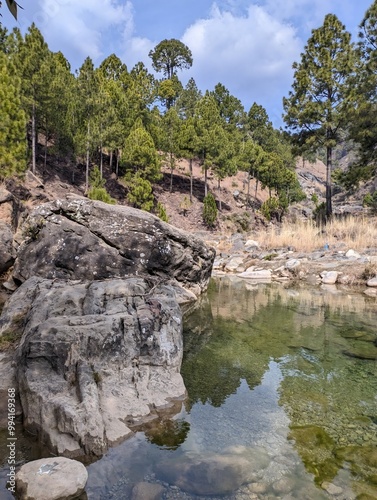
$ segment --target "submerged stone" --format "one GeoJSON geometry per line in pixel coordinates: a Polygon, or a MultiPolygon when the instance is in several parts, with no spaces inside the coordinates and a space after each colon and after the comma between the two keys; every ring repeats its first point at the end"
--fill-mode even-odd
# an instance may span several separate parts
{"type": "Polygon", "coordinates": [[[242,456],[234,455],[214,455],[210,456],[184,457],[180,459],[167,461],[162,463],[157,466],[158,473],[168,482],[177,486],[183,490],[189,493],[201,495],[223,495],[232,493],[239,487],[251,479],[252,470],[250,466],[250,462],[242,456]]]}

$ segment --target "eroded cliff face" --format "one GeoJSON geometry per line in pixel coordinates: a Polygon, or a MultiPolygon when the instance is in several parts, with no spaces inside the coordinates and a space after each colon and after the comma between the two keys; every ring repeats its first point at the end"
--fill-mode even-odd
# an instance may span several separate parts
{"type": "Polygon", "coordinates": [[[74,198],[45,204],[33,211],[23,228],[23,233],[28,237],[19,249],[13,275],[18,282],[22,282],[32,276],[48,278],[94,280],[132,276],[157,276],[162,279],[175,279],[184,287],[198,295],[207,288],[215,255],[214,249],[207,246],[200,240],[173,227],[149,213],[123,206],[113,206],[83,198],[74,198]]]}
{"type": "Polygon", "coordinates": [[[181,311],[171,287],[162,285],[153,288],[142,278],[75,283],[33,277],[29,279],[14,293],[4,309],[0,324],[0,333],[12,329],[16,317],[18,328],[22,328],[22,339],[17,351],[17,377],[26,429],[37,433],[56,453],[71,456],[83,454],[101,455],[109,446],[124,438],[131,432],[128,426],[152,413],[154,408],[168,406],[172,400],[185,397],[185,388],[179,371],[182,359],[182,324],[181,311]]]}

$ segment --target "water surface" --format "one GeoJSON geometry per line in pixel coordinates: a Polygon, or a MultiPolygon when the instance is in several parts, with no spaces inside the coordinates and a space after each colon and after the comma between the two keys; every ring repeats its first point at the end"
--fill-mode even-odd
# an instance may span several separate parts
{"type": "Polygon", "coordinates": [[[281,285],[258,285],[235,279],[224,278],[211,281],[209,292],[186,312],[184,326],[185,351],[182,372],[188,393],[187,400],[157,422],[150,423],[125,442],[109,451],[102,459],[90,465],[87,494],[90,499],[131,499],[135,483],[145,482],[165,486],[165,499],[221,498],[238,500],[258,498],[313,499],[337,498],[366,500],[377,498],[377,303],[375,298],[333,287],[311,288],[285,288],[281,285]]]}

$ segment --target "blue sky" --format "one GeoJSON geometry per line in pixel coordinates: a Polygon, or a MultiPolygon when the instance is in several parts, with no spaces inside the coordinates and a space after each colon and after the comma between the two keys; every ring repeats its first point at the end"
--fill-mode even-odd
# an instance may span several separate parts
{"type": "Polygon", "coordinates": [[[178,38],[192,50],[194,62],[192,68],[179,74],[183,84],[192,76],[201,90],[212,89],[220,82],[249,109],[254,101],[264,106],[276,126],[281,126],[282,97],[287,96],[293,81],[292,62],[298,61],[312,30],[322,25],[326,13],[335,13],[356,39],[358,27],[367,9],[372,4],[372,0],[229,0],[136,0],[128,1],[112,0],[19,0],[24,9],[19,12],[19,20],[16,24],[3,5],[3,24],[10,29],[16,25],[24,32],[31,23],[35,22],[53,51],[61,50],[70,62],[73,70],[80,67],[86,56],[90,55],[97,66],[106,56],[114,52],[125,62],[129,70],[140,60],[151,69],[148,52],[163,39],[178,38]]]}

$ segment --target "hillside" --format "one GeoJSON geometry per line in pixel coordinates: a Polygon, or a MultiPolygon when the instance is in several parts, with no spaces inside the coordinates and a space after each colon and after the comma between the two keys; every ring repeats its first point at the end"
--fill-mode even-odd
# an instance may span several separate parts
{"type": "MultiPolygon", "coordinates": [[[[43,157],[39,155],[35,177],[29,170],[22,180],[9,179],[5,183],[5,187],[19,198],[27,210],[44,202],[65,197],[69,194],[85,195],[85,167],[82,163],[76,165],[65,159],[60,159],[49,155],[45,167],[43,157]]],[[[256,230],[265,227],[267,223],[257,210],[268,197],[268,191],[256,186],[256,181],[252,178],[248,189],[247,174],[239,171],[235,176],[228,178],[221,182],[220,191],[216,179],[209,173],[209,189],[215,196],[219,209],[221,204],[217,226],[212,232],[230,234],[245,230],[256,230]],[[249,188],[250,203],[247,202],[249,188]]],[[[189,232],[207,232],[208,228],[204,224],[202,218],[204,191],[204,174],[198,160],[193,163],[193,202],[186,212],[181,208],[183,200],[189,198],[190,183],[188,162],[182,159],[173,173],[172,191],[170,193],[170,169],[162,168],[163,176],[161,181],[154,185],[154,193],[157,201],[164,205],[171,224],[189,232]]],[[[308,198],[299,205],[291,208],[290,212],[304,216],[310,216],[315,207],[311,200],[312,195],[316,194],[320,202],[325,200],[325,165],[319,160],[314,163],[304,162],[300,159],[297,163],[297,173],[300,184],[308,198]]],[[[121,179],[117,180],[115,174],[110,171],[109,165],[105,162],[104,175],[108,192],[120,204],[127,204],[127,190],[121,179]]],[[[360,198],[356,192],[346,201],[344,193],[334,193],[334,212],[341,212],[348,206],[360,208],[360,198]]]]}

